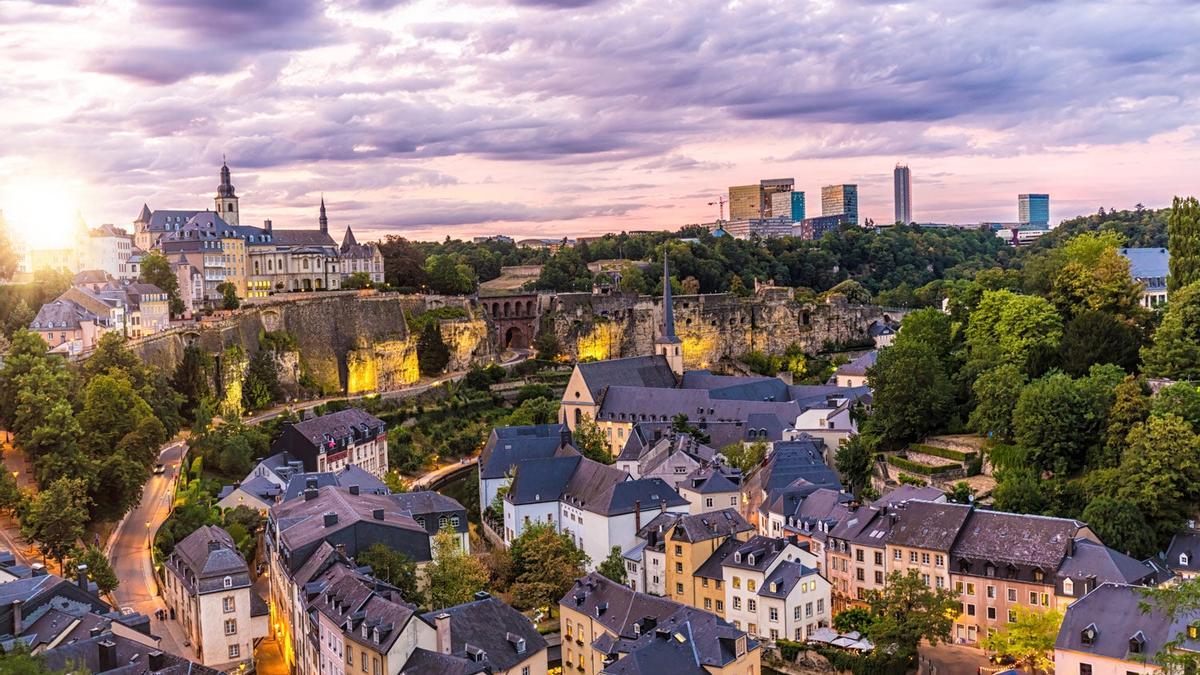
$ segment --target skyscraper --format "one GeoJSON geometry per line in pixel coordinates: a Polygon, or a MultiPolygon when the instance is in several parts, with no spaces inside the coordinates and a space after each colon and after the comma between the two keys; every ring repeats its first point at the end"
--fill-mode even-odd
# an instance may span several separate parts
{"type": "Polygon", "coordinates": [[[851,223],[858,224],[858,200],[856,184],[828,185],[822,188],[822,216],[845,214],[851,223]]]}
{"type": "Polygon", "coordinates": [[[796,223],[805,219],[805,192],[794,190],[790,192],[777,192],[771,195],[771,215],[776,218],[786,218],[796,223]]]}
{"type": "Polygon", "coordinates": [[[1036,225],[1044,228],[1049,226],[1049,194],[1020,194],[1018,200],[1018,221],[1023,224],[1036,225]]]}
{"type": "Polygon", "coordinates": [[[907,224],[912,222],[911,197],[911,176],[909,168],[905,165],[897,164],[894,170],[894,186],[895,222],[907,224]]]}
{"type": "Polygon", "coordinates": [[[794,178],[761,180],[758,185],[733,186],[729,188],[729,219],[732,221],[750,219],[790,216],[790,213],[773,213],[773,201],[772,196],[777,193],[791,192],[794,186],[794,178]]]}

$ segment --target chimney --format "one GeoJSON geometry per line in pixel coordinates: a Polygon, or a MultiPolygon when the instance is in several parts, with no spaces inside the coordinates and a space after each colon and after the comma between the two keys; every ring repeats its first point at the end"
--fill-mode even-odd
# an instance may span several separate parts
{"type": "Polygon", "coordinates": [[[635,510],[635,533],[639,532],[642,526],[641,519],[641,505],[640,500],[635,500],[634,506],[635,510]]]}
{"type": "Polygon", "coordinates": [[[263,228],[267,234],[272,234],[272,221],[269,219],[265,219],[263,228]]]}
{"type": "Polygon", "coordinates": [[[435,617],[436,639],[437,653],[449,655],[451,652],[451,637],[450,624],[451,618],[449,614],[445,612],[441,612],[435,617]]]}
{"type": "Polygon", "coordinates": [[[341,556],[346,556],[346,551],[345,544],[341,543],[335,545],[335,551],[341,556]]]}
{"type": "Polygon", "coordinates": [[[349,486],[349,491],[350,495],[357,496],[360,494],[360,486],[356,484],[349,486]]]}
{"type": "MultiPolygon", "coordinates": [[[[158,671],[163,669],[165,664],[165,658],[164,653],[160,650],[156,650],[148,653],[148,669],[152,672],[158,671]]],[[[269,226],[270,221],[266,221],[269,226]]]]}
{"type": "Polygon", "coordinates": [[[377,508],[372,510],[372,515],[373,519],[382,521],[384,520],[385,512],[383,508],[377,508]]]}
{"type": "Polygon", "coordinates": [[[486,591],[477,591],[474,595],[474,599],[477,601],[484,600],[491,598],[491,594],[486,591]]]}
{"type": "Polygon", "coordinates": [[[104,627],[100,625],[97,625],[92,627],[89,631],[89,637],[96,637],[100,635],[104,632],[104,627]]]}
{"type": "Polygon", "coordinates": [[[13,634],[18,635],[22,632],[23,626],[22,605],[23,601],[20,599],[14,599],[11,604],[11,611],[13,619],[13,634]]]}
{"type": "Polygon", "coordinates": [[[318,495],[318,490],[309,488],[304,491],[304,500],[309,501],[315,499],[318,495]]]}
{"type": "Polygon", "coordinates": [[[102,673],[115,669],[117,665],[116,660],[116,644],[110,640],[104,640],[98,643],[98,661],[99,671],[102,673]]]}
{"type": "Polygon", "coordinates": [[[305,481],[306,489],[316,489],[318,486],[318,482],[316,477],[307,477],[305,481]]]}
{"type": "Polygon", "coordinates": [[[77,583],[80,588],[87,590],[88,588],[88,566],[85,564],[80,564],[76,566],[77,576],[77,583]]]}
{"type": "Polygon", "coordinates": [[[46,575],[45,565],[41,563],[35,563],[31,565],[31,577],[38,577],[46,575]]]}
{"type": "Polygon", "coordinates": [[[323,516],[323,522],[325,527],[331,527],[337,524],[338,520],[338,515],[333,512],[326,512],[323,516]]]}

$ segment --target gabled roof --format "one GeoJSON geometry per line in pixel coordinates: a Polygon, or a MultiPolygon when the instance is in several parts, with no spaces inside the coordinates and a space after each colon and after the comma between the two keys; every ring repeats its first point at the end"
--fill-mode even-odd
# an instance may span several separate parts
{"type": "Polygon", "coordinates": [[[665,357],[661,355],[653,355],[592,362],[578,363],[577,367],[594,400],[598,401],[604,389],[610,386],[619,385],[634,387],[665,388],[675,388],[676,379],[665,357]]]}
{"type": "Polygon", "coordinates": [[[336,472],[323,472],[297,473],[290,476],[280,501],[287,501],[301,497],[306,489],[333,486],[348,488],[356,485],[361,493],[384,495],[391,494],[385,484],[376,477],[363,469],[355,465],[349,465],[336,472]]]}
{"type": "Polygon", "coordinates": [[[482,480],[502,479],[512,467],[526,460],[554,457],[557,451],[570,436],[562,424],[547,424],[512,427],[500,427],[493,429],[480,455],[480,475],[482,480]]]}
{"type": "Polygon", "coordinates": [[[917,500],[910,500],[888,512],[897,514],[897,521],[893,524],[890,543],[900,546],[945,551],[950,551],[972,510],[970,506],[957,504],[928,502],[917,500]]]}
{"type": "Polygon", "coordinates": [[[323,415],[296,423],[291,427],[316,447],[326,442],[326,436],[336,440],[346,439],[369,430],[371,434],[382,433],[385,427],[383,421],[359,408],[349,408],[344,410],[323,415]]]}
{"type": "Polygon", "coordinates": [[[665,673],[705,675],[727,666],[740,657],[737,646],[740,642],[744,647],[744,654],[757,649],[759,645],[744,632],[715,615],[693,607],[681,607],[678,611],[658,623],[653,630],[645,631],[639,638],[622,640],[613,651],[627,653],[601,672],[617,675],[661,675],[665,673]]]}
{"type": "Polygon", "coordinates": [[[723,566],[749,570],[765,571],[789,544],[788,540],[780,538],[772,538],[761,535],[757,535],[744,542],[741,542],[733,547],[732,551],[722,562],[723,566]]]}
{"type": "Polygon", "coordinates": [[[280,246],[289,246],[298,247],[302,246],[323,247],[337,247],[336,243],[326,231],[317,230],[272,229],[272,244],[280,246]]]}
{"type": "Polygon", "coordinates": [[[558,501],[580,462],[584,459],[580,455],[529,460],[521,463],[518,467],[506,499],[515,504],[540,503],[558,501]]]}
{"type": "MultiPolygon", "coordinates": [[[[1028,565],[1050,572],[1057,569],[1067,554],[1077,533],[1084,525],[1080,521],[1035,515],[973,510],[961,529],[951,555],[958,557],[1028,565]]],[[[909,502],[910,507],[923,502],[909,502]]]]}
{"type": "Polygon", "coordinates": [[[1200,651],[1200,641],[1188,639],[1186,635],[1187,625],[1200,619],[1200,614],[1190,613],[1172,619],[1167,612],[1152,603],[1144,613],[1142,605],[1148,601],[1141,587],[1107,583],[1099,586],[1067,607],[1055,644],[1056,650],[1066,650],[1133,662],[1140,658],[1154,664],[1154,656],[1168,642],[1179,638],[1183,639],[1182,647],[1191,651],[1200,651]],[[1140,633],[1145,641],[1140,654],[1130,654],[1130,640],[1140,633]],[[1084,631],[1090,628],[1095,631],[1090,644],[1085,644],[1084,631]]]}
{"type": "Polygon", "coordinates": [[[443,654],[422,648],[416,648],[403,666],[401,672],[407,675],[474,675],[489,671],[489,664],[485,661],[476,662],[453,655],[443,654]]]}
{"type": "Polygon", "coordinates": [[[450,615],[451,654],[465,659],[467,643],[485,651],[487,663],[496,671],[507,671],[531,656],[547,649],[547,643],[529,618],[501,601],[484,593],[474,601],[426,613],[422,616],[429,623],[435,625],[436,617],[443,612],[450,615]]]}
{"type": "Polygon", "coordinates": [[[332,532],[364,522],[384,527],[391,527],[426,534],[426,530],[416,523],[407,510],[386,495],[361,494],[353,497],[346,489],[337,487],[318,488],[317,494],[311,499],[298,499],[274,505],[271,509],[272,518],[280,528],[280,539],[289,549],[294,550],[325,538],[332,532]],[[330,525],[325,524],[327,513],[336,521],[330,525]],[[383,519],[375,518],[376,510],[382,510],[383,519]]]}
{"type": "Polygon", "coordinates": [[[755,527],[746,521],[735,508],[727,508],[721,510],[707,513],[682,515],[675,524],[671,539],[692,543],[733,535],[743,532],[753,531],[755,527]]]}
{"type": "Polygon", "coordinates": [[[799,440],[774,442],[772,450],[766,457],[763,463],[747,477],[746,485],[754,489],[763,490],[770,498],[774,491],[784,488],[801,478],[814,485],[825,486],[840,490],[841,485],[836,472],[825,463],[821,452],[822,442],[809,436],[799,440]]]}
{"type": "Polygon", "coordinates": [[[1078,536],[1074,541],[1069,555],[1062,561],[1057,574],[1060,580],[1069,577],[1077,581],[1093,579],[1097,584],[1110,582],[1137,585],[1149,583],[1156,577],[1157,570],[1143,562],[1121,553],[1100,543],[1078,536]]]}
{"type": "Polygon", "coordinates": [[[81,322],[95,322],[99,320],[96,314],[91,312],[70,300],[59,299],[42,305],[35,318],[30,324],[30,328],[35,331],[79,329],[81,322]]]}
{"type": "Polygon", "coordinates": [[[1174,535],[1167,551],[1166,564],[1169,569],[1191,572],[1200,572],[1200,532],[1186,531],[1174,535]],[[1186,554],[1187,563],[1181,563],[1182,554],[1186,554]]]}
{"type": "Polygon", "coordinates": [[[821,577],[817,570],[805,566],[801,563],[796,561],[783,561],[764,580],[759,587],[758,594],[765,597],[780,598],[788,597],[801,580],[810,577],[821,577]]]}
{"type": "Polygon", "coordinates": [[[879,507],[897,504],[911,500],[918,500],[934,502],[945,501],[945,493],[937,488],[929,486],[916,486],[903,484],[889,491],[873,502],[873,506],[879,507]]]}
{"type": "Polygon", "coordinates": [[[199,528],[177,543],[172,555],[168,558],[167,565],[175,570],[191,593],[203,593],[226,590],[223,581],[228,576],[232,582],[228,588],[242,588],[250,585],[249,569],[244,559],[238,551],[230,535],[220,527],[207,525],[199,528]]]}
{"type": "Polygon", "coordinates": [[[637,592],[628,587],[608,579],[597,572],[592,572],[578,579],[569,591],[560,599],[559,604],[592,617],[610,631],[618,636],[630,638],[636,637],[633,624],[649,617],[661,622],[684,606],[668,599],[637,592]]]}
{"type": "Polygon", "coordinates": [[[878,354],[878,350],[872,350],[839,367],[835,371],[835,376],[865,376],[869,368],[875,365],[878,354]]]}
{"type": "Polygon", "coordinates": [[[1129,260],[1131,276],[1135,279],[1143,279],[1164,278],[1170,275],[1169,263],[1170,259],[1169,249],[1157,247],[1145,247],[1143,248],[1123,248],[1119,249],[1120,254],[1129,260]]]}

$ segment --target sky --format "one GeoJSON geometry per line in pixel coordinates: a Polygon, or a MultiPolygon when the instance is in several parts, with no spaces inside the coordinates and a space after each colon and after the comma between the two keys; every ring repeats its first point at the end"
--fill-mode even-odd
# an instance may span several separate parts
{"type": "Polygon", "coordinates": [[[276,227],[316,227],[317,203],[325,195],[332,229],[352,225],[360,239],[395,234],[423,240],[490,234],[556,237],[641,229],[669,229],[714,219],[728,186],[793,176],[816,216],[823,184],[858,183],[861,215],[883,223],[892,220],[892,169],[898,161],[911,166],[914,219],[925,222],[1015,221],[1019,192],[1049,192],[1053,222],[1106,207],[1167,206],[1173,195],[1200,192],[1200,9],[1191,0],[1132,2],[981,0],[879,1],[543,0],[0,0],[0,208],[13,228],[33,239],[53,239],[80,214],[88,224],[112,223],[129,228],[141,208],[210,209],[223,156],[232,170],[245,225],[271,218],[276,227]]]}

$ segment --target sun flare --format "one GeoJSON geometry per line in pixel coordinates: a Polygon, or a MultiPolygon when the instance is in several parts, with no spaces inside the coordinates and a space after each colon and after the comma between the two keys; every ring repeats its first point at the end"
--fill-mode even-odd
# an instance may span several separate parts
{"type": "Polygon", "coordinates": [[[0,185],[0,205],[11,232],[32,250],[63,248],[73,245],[73,237],[78,221],[78,201],[74,188],[66,181],[49,178],[23,178],[0,185]]]}

